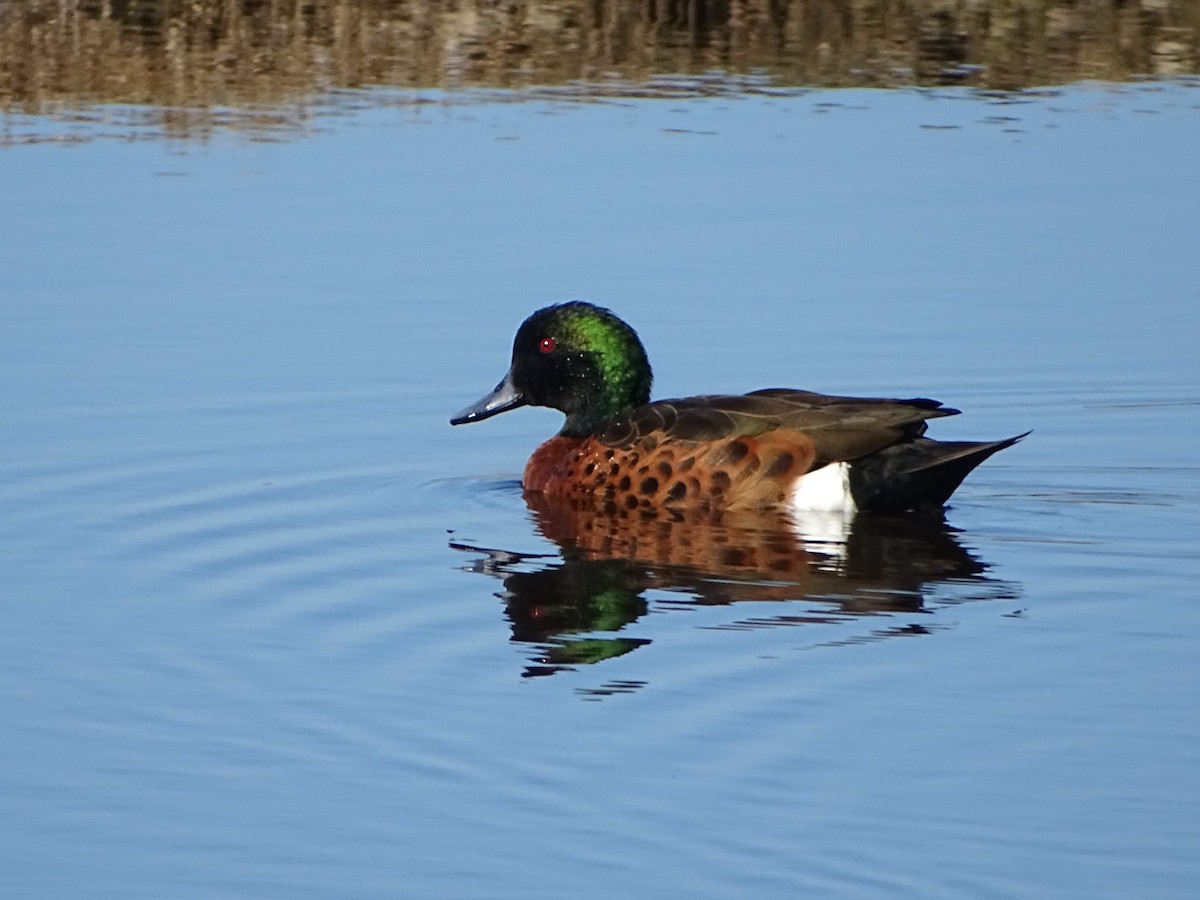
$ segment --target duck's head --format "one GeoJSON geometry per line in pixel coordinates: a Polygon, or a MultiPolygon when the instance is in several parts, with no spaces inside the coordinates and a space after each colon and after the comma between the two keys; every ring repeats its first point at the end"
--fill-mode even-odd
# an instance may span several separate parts
{"type": "Polygon", "coordinates": [[[523,405],[546,406],[567,414],[561,435],[582,436],[598,432],[619,414],[649,401],[652,373],[644,348],[633,329],[609,310],[585,302],[575,301],[542,308],[525,320],[514,338],[511,368],[492,392],[450,420],[453,425],[475,422],[523,405]]]}

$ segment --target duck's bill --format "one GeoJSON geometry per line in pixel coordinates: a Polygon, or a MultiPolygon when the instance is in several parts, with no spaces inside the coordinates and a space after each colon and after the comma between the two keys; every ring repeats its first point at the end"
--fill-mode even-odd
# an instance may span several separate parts
{"type": "Polygon", "coordinates": [[[513,385],[510,371],[490,394],[460,412],[450,420],[450,424],[455,425],[465,424],[484,420],[500,413],[526,405],[527,401],[520,391],[513,385]]]}

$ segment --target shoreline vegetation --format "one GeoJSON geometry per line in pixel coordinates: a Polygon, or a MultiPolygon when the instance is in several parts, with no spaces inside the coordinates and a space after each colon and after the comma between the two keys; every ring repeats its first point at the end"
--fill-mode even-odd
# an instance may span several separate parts
{"type": "Polygon", "coordinates": [[[1090,80],[1116,82],[1200,73],[1200,4],[1192,0],[583,0],[73,0],[0,0],[0,108],[8,115],[67,115],[100,104],[134,108],[146,123],[183,137],[220,128],[299,128],[340,92],[372,88],[439,90],[552,90],[559,97],[670,96],[844,87],[965,86],[1002,93],[1090,80]]]}

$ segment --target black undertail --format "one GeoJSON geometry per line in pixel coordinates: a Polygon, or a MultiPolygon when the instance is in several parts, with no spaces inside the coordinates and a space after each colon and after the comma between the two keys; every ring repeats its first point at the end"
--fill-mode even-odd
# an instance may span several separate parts
{"type": "Polygon", "coordinates": [[[864,511],[895,512],[913,509],[935,508],[943,506],[969,473],[977,466],[995,453],[1013,445],[1026,436],[1027,433],[994,442],[943,442],[921,437],[891,446],[853,461],[849,470],[850,490],[858,509],[864,511]]]}

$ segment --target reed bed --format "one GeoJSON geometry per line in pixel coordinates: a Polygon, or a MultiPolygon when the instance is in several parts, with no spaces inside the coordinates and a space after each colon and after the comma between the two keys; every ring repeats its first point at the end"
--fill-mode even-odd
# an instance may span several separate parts
{"type": "Polygon", "coordinates": [[[986,89],[1011,90],[1090,79],[1121,81],[1142,76],[1186,75],[1200,71],[1200,4],[1192,0],[989,0],[451,0],[0,0],[0,109],[36,113],[104,103],[151,107],[160,118],[186,124],[296,122],[340,91],[377,87],[434,89],[565,87],[578,93],[743,90],[751,84],[776,88],[966,84],[986,89]],[[663,74],[704,77],[664,82],[663,74]]]}

